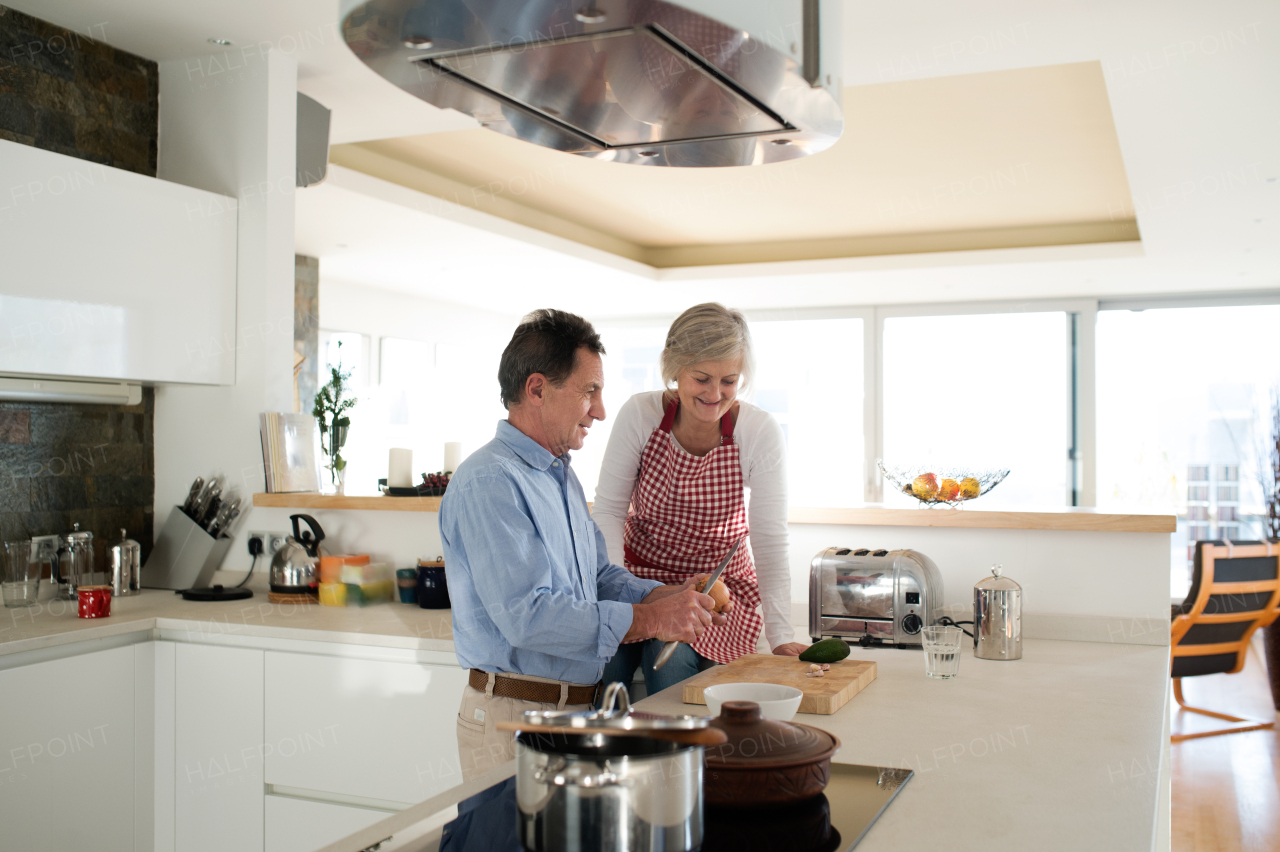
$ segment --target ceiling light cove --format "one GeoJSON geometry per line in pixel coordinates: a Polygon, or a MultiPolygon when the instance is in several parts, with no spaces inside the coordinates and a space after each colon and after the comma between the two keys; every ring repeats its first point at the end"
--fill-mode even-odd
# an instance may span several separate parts
{"type": "Polygon", "coordinates": [[[494,4],[478,14],[466,0],[343,0],[340,16],[344,42],[370,68],[400,88],[433,105],[467,114],[490,130],[559,151],[611,162],[678,167],[759,165],[801,158],[830,148],[843,134],[839,0],[772,0],[731,4],[706,0],[600,0],[583,5],[581,0],[547,0],[494,4]]]}

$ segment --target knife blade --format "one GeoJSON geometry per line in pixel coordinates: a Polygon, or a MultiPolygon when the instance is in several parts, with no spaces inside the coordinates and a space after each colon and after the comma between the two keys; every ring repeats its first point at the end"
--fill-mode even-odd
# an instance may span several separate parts
{"type": "MultiPolygon", "coordinates": [[[[735,554],[743,539],[739,538],[723,558],[718,566],[708,579],[704,587],[708,591],[720,577],[735,554]]],[[[665,644],[654,665],[655,671],[664,667],[674,653],[680,643],[676,641],[670,641],[665,644]]]]}

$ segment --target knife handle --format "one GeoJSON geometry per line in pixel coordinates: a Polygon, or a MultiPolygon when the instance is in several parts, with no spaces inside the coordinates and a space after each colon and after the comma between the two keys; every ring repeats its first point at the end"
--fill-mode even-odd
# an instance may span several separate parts
{"type": "Polygon", "coordinates": [[[677,647],[680,643],[676,641],[670,641],[666,643],[656,659],[653,669],[656,671],[664,667],[673,655],[677,647]]]}

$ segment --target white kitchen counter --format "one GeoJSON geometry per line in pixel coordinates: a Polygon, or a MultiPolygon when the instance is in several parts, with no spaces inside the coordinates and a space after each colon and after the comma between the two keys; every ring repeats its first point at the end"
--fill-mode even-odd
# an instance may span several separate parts
{"type": "MultiPolygon", "coordinates": [[[[858,847],[860,852],[906,848],[1079,850],[1144,850],[1167,847],[1167,734],[1168,650],[1166,646],[1026,639],[1023,660],[1009,663],[977,660],[965,653],[957,680],[939,681],[924,677],[921,652],[895,649],[855,649],[853,657],[877,662],[878,679],[834,716],[799,715],[796,720],[823,728],[842,738],[836,762],[912,768],[917,772],[858,847]],[[1164,821],[1157,815],[1163,798],[1164,821]]],[[[393,604],[348,608],[269,604],[264,590],[248,601],[221,603],[187,602],[170,592],[148,591],[137,597],[113,600],[113,616],[103,620],[78,620],[69,602],[0,612],[0,670],[35,657],[81,653],[103,642],[168,638],[180,641],[265,647],[326,643],[324,647],[354,646],[359,656],[393,653],[453,660],[451,612],[393,604]]],[[[394,833],[393,849],[423,849],[424,826],[436,826],[474,785],[462,785],[373,826],[330,848],[352,852],[394,833]]],[[[706,713],[706,707],[681,703],[679,686],[637,703],[646,712],[706,713]]]]}
{"type": "MultiPolygon", "coordinates": [[[[878,679],[833,716],[798,715],[795,720],[828,730],[843,741],[835,762],[915,769],[915,774],[858,846],[859,852],[906,849],[1057,850],[1151,850],[1157,830],[1157,797],[1169,795],[1159,782],[1168,744],[1165,726],[1169,649],[1142,645],[1030,640],[1024,643],[1024,659],[1012,662],[977,660],[966,650],[957,679],[945,681],[926,678],[921,651],[856,649],[850,658],[876,661],[878,679]]],[[[706,713],[705,707],[682,704],[678,685],[638,703],[638,708],[655,713],[706,713]]]]}
{"type": "Polygon", "coordinates": [[[453,656],[452,623],[450,610],[429,610],[401,603],[378,604],[361,608],[269,603],[264,580],[262,585],[249,584],[256,592],[252,599],[227,602],[189,602],[170,591],[144,590],[140,595],[113,599],[111,616],[104,619],[78,619],[75,602],[49,601],[33,607],[0,610],[0,658],[96,640],[109,640],[145,634],[154,639],[157,631],[171,638],[216,643],[239,639],[334,643],[343,645],[431,652],[453,656]]]}
{"type": "MultiPolygon", "coordinates": [[[[1003,850],[1143,852],[1168,849],[1168,734],[1165,726],[1168,665],[1167,647],[1029,639],[1020,662],[977,661],[968,650],[963,657],[958,678],[946,682],[925,677],[921,651],[857,649],[851,658],[875,660],[878,679],[832,716],[798,715],[795,720],[831,731],[843,740],[837,763],[914,768],[915,774],[857,847],[859,852],[908,849],[1003,850]]],[[[392,834],[391,852],[430,851],[453,804],[514,772],[514,761],[483,779],[450,791],[328,847],[322,852],[352,852],[392,834]]],[[[637,703],[639,710],[668,714],[706,714],[705,706],[682,704],[680,685],[637,703]]]]}

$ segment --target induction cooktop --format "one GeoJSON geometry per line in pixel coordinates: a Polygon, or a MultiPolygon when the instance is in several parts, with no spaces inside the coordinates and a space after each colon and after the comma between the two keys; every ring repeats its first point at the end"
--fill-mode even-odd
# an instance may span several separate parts
{"type": "MultiPolygon", "coordinates": [[[[829,784],[823,794],[793,805],[770,808],[735,809],[707,807],[704,813],[704,841],[700,852],[757,852],[845,852],[854,848],[913,775],[913,770],[871,766],[832,764],[829,784]]],[[[458,804],[459,817],[445,826],[439,852],[523,852],[518,831],[514,776],[458,804]]]]}

